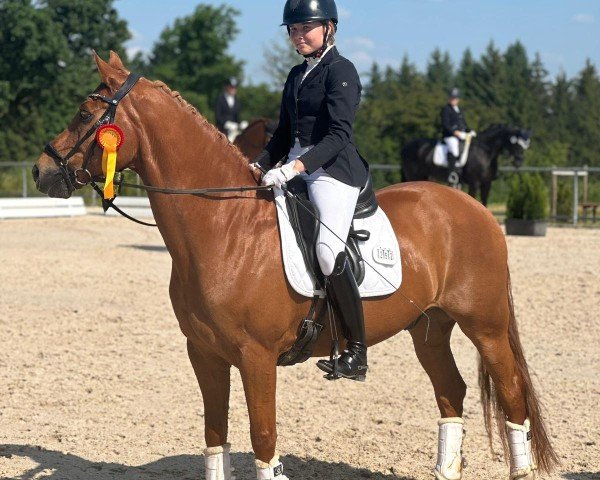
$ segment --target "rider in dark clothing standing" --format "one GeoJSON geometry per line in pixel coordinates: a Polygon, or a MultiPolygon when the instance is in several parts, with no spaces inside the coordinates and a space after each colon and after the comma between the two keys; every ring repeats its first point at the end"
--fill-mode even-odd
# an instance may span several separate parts
{"type": "Polygon", "coordinates": [[[442,135],[448,148],[448,170],[449,168],[448,182],[454,185],[458,184],[459,178],[457,162],[458,162],[460,153],[460,142],[466,140],[468,128],[463,114],[458,107],[460,100],[460,91],[456,88],[450,90],[448,103],[441,110],[442,135]]]}

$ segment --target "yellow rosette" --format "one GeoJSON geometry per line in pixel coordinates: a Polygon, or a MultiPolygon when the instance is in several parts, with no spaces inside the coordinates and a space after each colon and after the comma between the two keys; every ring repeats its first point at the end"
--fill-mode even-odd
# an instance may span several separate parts
{"type": "Polygon", "coordinates": [[[97,130],[96,140],[103,150],[102,163],[102,169],[105,177],[104,192],[104,199],[110,199],[114,198],[114,178],[116,170],[117,156],[117,151],[124,141],[124,136],[122,130],[114,124],[109,124],[101,127],[97,130]]]}

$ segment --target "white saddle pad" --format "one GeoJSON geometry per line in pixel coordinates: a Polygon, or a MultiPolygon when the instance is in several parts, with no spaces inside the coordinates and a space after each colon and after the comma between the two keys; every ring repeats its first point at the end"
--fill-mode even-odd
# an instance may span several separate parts
{"type": "Polygon", "coordinates": [[[433,161],[434,165],[441,167],[448,167],[447,157],[448,147],[444,142],[437,142],[434,150],[433,161]]]}
{"type": "MultiPolygon", "coordinates": [[[[399,245],[391,224],[384,211],[379,207],[375,214],[365,219],[354,219],[354,230],[368,230],[371,235],[367,242],[358,241],[361,254],[365,261],[365,277],[359,289],[362,298],[389,295],[400,287],[402,280],[402,270],[399,245]]],[[[301,295],[308,297],[318,295],[323,296],[323,292],[314,289],[315,281],[307,269],[294,232],[291,226],[285,202],[285,194],[281,189],[274,187],[275,201],[278,219],[284,267],[287,279],[294,290],[301,295]]]]}
{"type": "MultiPolygon", "coordinates": [[[[448,147],[444,142],[438,141],[434,149],[433,162],[435,166],[442,167],[448,167],[448,162],[447,157],[448,151],[448,147]]],[[[473,138],[474,138],[475,134],[468,134],[466,139],[464,148],[459,160],[457,163],[460,168],[462,168],[466,165],[468,158],[471,143],[473,138]]]]}

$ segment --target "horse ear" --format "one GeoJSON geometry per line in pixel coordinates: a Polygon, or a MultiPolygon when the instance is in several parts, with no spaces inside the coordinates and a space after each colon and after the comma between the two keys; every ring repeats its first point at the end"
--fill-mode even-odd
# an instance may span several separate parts
{"type": "Polygon", "coordinates": [[[119,88],[123,81],[124,72],[122,72],[103,60],[94,50],[93,52],[93,56],[99,72],[102,82],[106,85],[115,90],[119,88]]]}
{"type": "Polygon", "coordinates": [[[109,65],[110,65],[119,70],[121,70],[126,73],[129,74],[129,72],[122,62],[119,56],[115,51],[111,50],[110,52],[109,65]]]}

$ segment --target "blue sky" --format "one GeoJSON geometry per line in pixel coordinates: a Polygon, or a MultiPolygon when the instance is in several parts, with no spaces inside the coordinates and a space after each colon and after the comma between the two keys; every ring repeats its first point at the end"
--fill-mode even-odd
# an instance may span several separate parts
{"type": "MultiPolygon", "coordinates": [[[[600,0],[337,0],[340,17],[340,28],[337,36],[338,46],[342,54],[351,59],[362,74],[368,71],[373,61],[397,67],[405,54],[422,70],[425,66],[431,52],[437,47],[449,51],[454,62],[458,63],[467,46],[478,57],[492,39],[502,51],[511,43],[519,39],[525,46],[530,57],[539,52],[546,67],[552,76],[564,70],[570,78],[582,69],[587,57],[600,69],[600,0]]],[[[149,51],[163,29],[177,18],[190,14],[200,2],[216,6],[226,3],[241,11],[237,21],[240,33],[229,49],[233,56],[246,62],[245,72],[247,81],[254,83],[268,80],[263,72],[265,48],[280,38],[283,0],[229,0],[201,2],[190,0],[117,0],[115,4],[122,18],[126,19],[134,37],[127,45],[131,51],[149,51]]]]}

